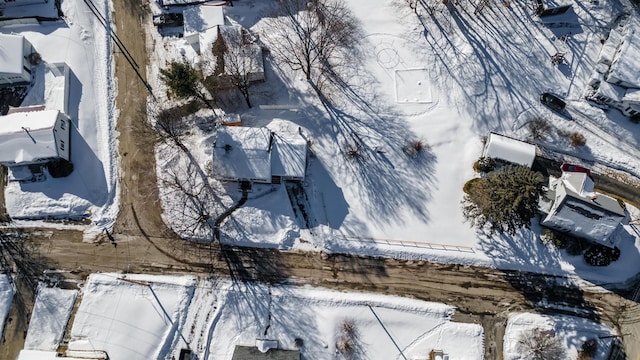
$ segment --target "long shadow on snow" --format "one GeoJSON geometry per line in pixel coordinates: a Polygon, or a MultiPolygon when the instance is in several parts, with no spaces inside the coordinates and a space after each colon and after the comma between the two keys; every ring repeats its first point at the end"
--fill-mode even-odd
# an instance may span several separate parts
{"type": "MultiPolygon", "coordinates": [[[[455,93],[455,89],[445,80],[452,78],[465,97],[456,105],[468,109],[470,114],[476,114],[476,128],[481,132],[498,129],[509,129],[503,122],[516,116],[523,110],[537,104],[537,94],[539,89],[548,88],[539,80],[550,77],[545,66],[530,68],[523,66],[535,58],[537,63],[544,64],[549,63],[549,55],[543,44],[538,41],[532,32],[530,23],[526,23],[526,17],[515,16],[503,7],[487,7],[479,17],[455,7],[451,6],[448,13],[462,36],[462,40],[471,47],[471,53],[465,53],[458,45],[452,34],[448,34],[439,17],[447,16],[447,13],[431,15],[430,22],[422,21],[425,31],[425,38],[433,53],[444,67],[444,71],[440,84],[444,93],[455,93]],[[444,42],[436,38],[439,34],[444,38],[444,42]],[[498,28],[495,23],[502,24],[502,28],[498,28]]],[[[433,68],[437,73],[439,69],[434,63],[433,68]]]]}
{"type": "MultiPolygon", "coordinates": [[[[430,220],[425,206],[431,197],[431,192],[435,182],[433,178],[434,167],[436,159],[432,152],[427,149],[415,158],[410,158],[402,152],[402,147],[417,137],[400,121],[401,115],[388,108],[380,106],[384,100],[380,100],[372,85],[376,81],[369,77],[363,83],[368,83],[369,93],[365,94],[335,74],[332,78],[332,84],[338,91],[340,99],[344,101],[344,106],[355,108],[356,113],[351,114],[341,109],[335,100],[327,98],[320,90],[316,89],[324,109],[331,119],[329,131],[343,152],[345,172],[352,175],[347,178],[364,193],[364,204],[370,204],[366,209],[369,219],[383,224],[388,223],[403,224],[402,209],[407,209],[424,221],[430,220]],[[358,147],[358,156],[350,157],[346,148],[350,146],[358,147]]],[[[364,76],[362,71],[359,76],[364,76]]]]}

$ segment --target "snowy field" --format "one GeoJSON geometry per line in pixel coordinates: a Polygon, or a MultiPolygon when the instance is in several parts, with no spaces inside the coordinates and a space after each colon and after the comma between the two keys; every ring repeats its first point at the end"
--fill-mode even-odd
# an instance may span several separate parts
{"type": "MultiPolygon", "coordinates": [[[[43,22],[38,25],[13,25],[0,27],[0,33],[11,34],[20,34],[26,37],[41,56],[43,63],[34,68],[36,81],[24,105],[47,104],[56,94],[44,94],[44,64],[65,62],[69,67],[69,85],[68,112],[73,124],[71,131],[71,161],[74,165],[74,171],[68,177],[56,178],[49,176],[42,182],[29,183],[9,182],[5,190],[7,211],[13,219],[86,218],[93,221],[86,234],[87,238],[94,236],[105,226],[111,226],[117,214],[117,180],[115,127],[116,115],[114,100],[115,95],[110,41],[104,28],[91,14],[87,5],[80,0],[64,0],[61,5],[65,20],[43,22]]],[[[110,1],[93,1],[110,22],[110,1]]]]}
{"type": "Polygon", "coordinates": [[[608,336],[615,335],[610,328],[603,325],[586,319],[563,315],[550,316],[528,313],[517,313],[510,316],[506,327],[503,347],[505,351],[503,355],[505,360],[526,360],[528,356],[518,349],[518,341],[522,338],[523,334],[530,334],[532,329],[539,329],[543,331],[550,331],[560,340],[562,347],[565,349],[566,359],[576,359],[583,343],[588,340],[595,339],[597,343],[597,350],[595,355],[590,359],[595,360],[604,360],[608,358],[613,338],[608,336]]]}
{"type": "MultiPolygon", "coordinates": [[[[81,291],[80,306],[75,316],[67,356],[75,356],[107,353],[110,359],[177,359],[181,348],[191,349],[198,359],[230,360],[236,346],[256,347],[260,343],[287,350],[299,349],[304,359],[335,359],[336,346],[347,341],[361,357],[374,359],[401,359],[400,349],[407,358],[425,358],[432,349],[441,350],[452,359],[482,359],[484,353],[483,330],[481,325],[451,322],[455,310],[452,306],[397,297],[358,293],[345,293],[309,287],[271,286],[220,281],[202,280],[198,282],[192,277],[179,277],[105,273],[91,275],[81,291]],[[349,331],[345,336],[345,325],[349,331]]],[[[38,299],[42,307],[49,308],[68,300],[68,296],[61,291],[52,291],[38,299]]],[[[52,352],[23,350],[19,360],[54,358],[52,352]]],[[[50,321],[44,315],[32,318],[29,334],[48,328],[50,321]]]]}
{"type": "MultiPolygon", "coordinates": [[[[300,127],[311,144],[311,154],[304,183],[306,220],[293,208],[283,188],[260,186],[249,195],[249,200],[221,224],[221,240],[231,244],[343,252],[487,266],[576,276],[598,283],[623,282],[640,271],[640,243],[635,232],[626,226],[620,246],[622,257],[604,270],[588,266],[581,257],[546,247],[539,239],[540,228],[534,218],[532,230],[522,230],[514,236],[480,234],[463,221],[461,206],[463,183],[476,176],[471,165],[481,155],[482,137],[493,131],[528,140],[527,122],[538,115],[546,117],[558,131],[583,133],[588,141],[584,148],[571,148],[566,138],[552,134],[543,141],[546,147],[639,176],[638,130],[616,111],[605,112],[579,101],[601,46],[600,40],[619,13],[625,11],[617,0],[575,6],[559,20],[562,24],[543,25],[528,6],[491,7],[477,17],[470,6],[461,4],[418,17],[398,1],[356,1],[347,2],[362,27],[364,57],[344,70],[349,89],[333,90],[331,108],[324,105],[301,73],[295,73],[266,56],[266,83],[252,87],[253,110],[237,104],[232,110],[241,116],[243,126],[261,127],[289,122],[300,127]],[[635,147],[614,147],[619,143],[598,135],[544,108],[538,101],[539,94],[548,90],[567,97],[573,114],[594,119],[635,147]],[[363,142],[363,161],[352,161],[344,155],[344,144],[355,136],[363,142]],[[420,157],[410,159],[401,150],[410,140],[422,140],[430,147],[420,157]],[[557,51],[566,51],[567,64],[555,67],[549,59],[557,51]]],[[[166,148],[158,149],[158,174],[161,178],[178,161],[177,173],[194,162],[207,174],[211,174],[211,150],[215,131],[199,125],[188,140],[191,158],[166,148]],[[183,160],[167,161],[168,156],[183,160]]],[[[268,8],[265,2],[243,1],[224,9],[227,16],[260,36],[268,49],[269,17],[259,17],[268,8]]],[[[171,60],[183,58],[198,64],[199,60],[185,40],[160,36],[150,27],[159,46],[155,47],[150,72],[155,74],[171,60]]],[[[202,228],[196,235],[184,229],[185,203],[161,182],[163,197],[164,217],[178,233],[211,240],[211,231],[202,228]]],[[[210,213],[220,214],[241,198],[238,184],[207,180],[217,194],[206,201],[210,213]]],[[[638,218],[638,212],[631,207],[632,217],[638,218]]]]}

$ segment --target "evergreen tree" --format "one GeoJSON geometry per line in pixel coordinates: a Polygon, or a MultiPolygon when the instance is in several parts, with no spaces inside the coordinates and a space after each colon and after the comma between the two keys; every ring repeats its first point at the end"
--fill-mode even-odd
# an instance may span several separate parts
{"type": "MultiPolygon", "coordinates": [[[[215,111],[214,107],[207,98],[205,94],[200,88],[204,86],[201,74],[189,64],[181,62],[172,61],[167,69],[160,69],[160,79],[167,85],[169,95],[181,99],[187,99],[194,97],[201,101],[206,106],[215,111]]],[[[211,96],[216,96],[212,92],[211,96]]],[[[210,93],[212,91],[207,88],[210,93]]]]}
{"type": "Polygon", "coordinates": [[[464,189],[466,193],[463,203],[463,214],[466,221],[479,228],[484,228],[487,224],[491,231],[505,232],[513,235],[521,227],[529,228],[531,219],[535,216],[538,206],[538,200],[543,191],[544,177],[539,173],[533,171],[526,167],[517,165],[507,165],[494,172],[490,173],[485,177],[471,180],[466,184],[464,189]]]}

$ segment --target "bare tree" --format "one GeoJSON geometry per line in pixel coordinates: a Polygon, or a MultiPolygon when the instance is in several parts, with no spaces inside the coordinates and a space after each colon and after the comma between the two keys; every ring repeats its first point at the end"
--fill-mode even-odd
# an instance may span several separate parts
{"type": "Polygon", "coordinates": [[[530,331],[525,331],[520,334],[517,345],[517,349],[521,353],[523,358],[534,360],[547,360],[566,359],[566,350],[562,345],[560,339],[556,337],[553,331],[538,329],[540,328],[535,328],[530,331]]]}
{"type": "Polygon", "coordinates": [[[248,33],[243,29],[234,26],[232,27],[227,27],[225,31],[219,33],[218,38],[226,38],[221,42],[225,44],[224,51],[216,53],[216,48],[214,42],[214,54],[217,58],[217,65],[216,72],[220,71],[233,87],[237,89],[242,95],[248,107],[252,107],[249,90],[250,84],[254,81],[259,80],[258,73],[264,71],[258,67],[261,55],[261,47],[247,39],[248,33]],[[221,63],[224,69],[218,69],[221,63]],[[222,61],[218,60],[222,57],[222,61]]]}
{"type": "Polygon", "coordinates": [[[202,176],[192,161],[178,161],[173,166],[169,167],[159,175],[159,179],[170,194],[172,205],[167,207],[167,215],[172,217],[176,232],[191,238],[197,238],[204,239],[213,237],[214,222],[217,215],[213,213],[217,199],[212,188],[207,182],[207,178],[202,176]]]}
{"type": "Polygon", "coordinates": [[[311,81],[316,69],[318,78],[331,71],[332,67],[344,60],[349,52],[356,49],[360,38],[357,23],[351,12],[345,5],[345,1],[333,0],[283,0],[278,2],[272,13],[273,20],[266,36],[269,40],[272,52],[278,60],[289,65],[294,70],[301,70],[305,75],[307,80],[311,81]]]}
{"type": "Polygon", "coordinates": [[[183,108],[178,106],[174,107],[166,108],[150,108],[150,115],[155,118],[155,127],[154,127],[158,140],[165,142],[171,142],[185,152],[189,152],[183,143],[182,139],[186,132],[186,125],[183,118],[187,115],[183,108]]]}

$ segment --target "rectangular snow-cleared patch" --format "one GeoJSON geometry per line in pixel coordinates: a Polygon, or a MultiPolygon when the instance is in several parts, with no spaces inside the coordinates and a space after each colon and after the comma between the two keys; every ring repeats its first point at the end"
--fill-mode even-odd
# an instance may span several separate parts
{"type": "Polygon", "coordinates": [[[396,70],[394,80],[395,80],[396,98],[396,103],[431,103],[432,101],[431,82],[428,70],[424,69],[408,69],[406,70],[396,70]]]}
{"type": "Polygon", "coordinates": [[[65,329],[73,308],[74,303],[78,292],[75,290],[65,290],[57,288],[47,288],[41,285],[38,292],[25,342],[24,348],[30,350],[56,350],[63,339],[65,329]]]}

